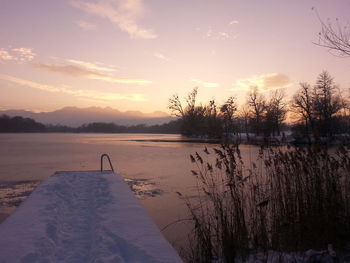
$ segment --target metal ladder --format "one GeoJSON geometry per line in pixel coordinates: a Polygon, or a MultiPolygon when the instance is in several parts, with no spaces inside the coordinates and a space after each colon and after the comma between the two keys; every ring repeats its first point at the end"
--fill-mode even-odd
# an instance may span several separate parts
{"type": "Polygon", "coordinates": [[[111,171],[115,172],[114,171],[110,158],[108,154],[103,154],[101,155],[100,164],[101,164],[100,167],[102,173],[103,171],[103,161],[104,157],[106,157],[109,163],[111,170],[111,171]]]}

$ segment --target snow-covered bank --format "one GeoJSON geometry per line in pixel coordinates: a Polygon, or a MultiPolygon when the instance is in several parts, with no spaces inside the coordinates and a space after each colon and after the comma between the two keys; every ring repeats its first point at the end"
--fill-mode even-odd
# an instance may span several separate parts
{"type": "Polygon", "coordinates": [[[176,252],[165,239],[132,193],[130,189],[121,177],[110,172],[87,171],[89,172],[59,172],[40,185],[27,200],[22,203],[15,213],[5,220],[0,226],[0,262],[14,263],[19,262],[27,263],[34,262],[182,262],[176,252]]]}

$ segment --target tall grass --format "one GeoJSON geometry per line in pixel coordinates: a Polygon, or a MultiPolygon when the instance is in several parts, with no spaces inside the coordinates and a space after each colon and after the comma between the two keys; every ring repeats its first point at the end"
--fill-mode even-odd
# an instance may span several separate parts
{"type": "Polygon", "coordinates": [[[188,259],[189,262],[211,262],[216,259],[225,262],[244,261],[249,254],[258,251],[271,249],[278,251],[301,251],[312,248],[317,249],[324,249],[330,243],[339,248],[350,240],[350,163],[349,148],[339,147],[336,151],[318,146],[299,148],[286,147],[282,148],[261,148],[257,164],[244,165],[238,145],[223,145],[210,151],[206,147],[203,154],[196,153],[190,156],[192,161],[197,167],[191,173],[197,177],[199,198],[195,201],[191,200],[186,201],[194,225],[192,249],[188,259]]]}

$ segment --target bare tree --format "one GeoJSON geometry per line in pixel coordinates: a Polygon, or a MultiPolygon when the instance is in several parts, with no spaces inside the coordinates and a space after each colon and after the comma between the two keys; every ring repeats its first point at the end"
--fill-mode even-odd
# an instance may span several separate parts
{"type": "Polygon", "coordinates": [[[296,114],[299,119],[299,121],[304,122],[304,126],[306,130],[306,135],[309,142],[310,144],[311,142],[310,136],[310,132],[314,135],[315,135],[314,124],[315,123],[313,113],[313,107],[312,90],[311,85],[305,82],[301,83],[300,84],[300,88],[294,96],[293,96],[291,104],[291,110],[296,114]]]}
{"type": "Polygon", "coordinates": [[[220,117],[218,107],[214,99],[212,99],[206,107],[203,107],[205,111],[204,112],[205,123],[206,135],[208,135],[213,138],[218,138],[222,136],[223,129],[222,121],[220,117]]]}
{"type": "Polygon", "coordinates": [[[309,133],[311,132],[317,141],[319,136],[323,136],[332,137],[332,136],[336,129],[337,125],[336,115],[339,115],[341,110],[347,104],[341,97],[339,89],[334,83],[333,79],[327,71],[323,71],[318,77],[315,85],[312,89],[309,83],[300,83],[301,88],[293,97],[291,107],[292,111],[299,116],[299,123],[304,122],[304,127],[306,131],[306,135],[310,143],[309,133]]]}
{"type": "Polygon", "coordinates": [[[181,101],[178,95],[176,94],[175,94],[169,99],[169,103],[168,107],[171,111],[171,113],[175,116],[179,117],[183,117],[184,116],[184,112],[181,101]]]}
{"type": "Polygon", "coordinates": [[[339,94],[336,93],[338,89],[334,83],[333,79],[327,71],[323,71],[318,77],[314,89],[313,100],[314,114],[318,121],[319,130],[323,136],[331,137],[333,132],[334,126],[334,115],[338,113],[343,107],[343,102],[339,94]]]}
{"type": "Polygon", "coordinates": [[[239,129],[240,131],[244,131],[246,133],[246,137],[248,141],[249,139],[249,129],[250,111],[250,106],[247,104],[245,104],[241,106],[239,111],[238,112],[238,118],[240,121],[240,125],[239,129]]]}
{"type": "Polygon", "coordinates": [[[220,107],[220,111],[223,119],[224,131],[227,133],[234,131],[233,122],[234,115],[237,110],[236,98],[232,96],[226,100],[226,102],[220,107]]]}
{"type": "Polygon", "coordinates": [[[312,107],[312,94],[311,85],[308,83],[304,82],[299,84],[300,88],[294,96],[293,95],[292,103],[291,107],[294,113],[298,114],[308,127],[313,121],[312,107]]]}
{"type": "Polygon", "coordinates": [[[185,135],[202,135],[205,131],[203,127],[204,125],[204,121],[206,108],[201,105],[196,105],[197,99],[198,89],[194,88],[187,96],[185,99],[187,105],[184,107],[178,95],[176,94],[172,96],[169,100],[169,104],[168,108],[172,111],[172,114],[181,118],[182,122],[181,132],[185,135]]]}
{"type": "Polygon", "coordinates": [[[254,87],[251,91],[248,96],[248,103],[250,110],[250,118],[253,130],[258,136],[262,131],[262,125],[265,114],[266,108],[266,98],[261,94],[259,94],[257,87],[254,87]]]}
{"type": "Polygon", "coordinates": [[[286,117],[287,109],[287,105],[284,100],[285,98],[285,94],[283,90],[279,89],[277,89],[271,93],[271,96],[266,106],[266,129],[268,134],[272,134],[273,136],[278,135],[280,135],[281,127],[282,124],[286,117]]]}
{"type": "Polygon", "coordinates": [[[179,117],[183,117],[187,112],[190,116],[195,111],[197,95],[198,93],[198,88],[196,87],[190,92],[189,93],[186,98],[186,102],[187,104],[185,108],[183,108],[181,101],[178,95],[179,94],[175,94],[169,99],[169,103],[168,107],[173,115],[179,117]]]}
{"type": "Polygon", "coordinates": [[[198,89],[196,86],[188,95],[186,99],[187,105],[186,110],[189,114],[190,115],[194,114],[195,109],[196,107],[196,103],[198,91],[198,89]]]}
{"type": "Polygon", "coordinates": [[[319,18],[321,25],[321,30],[319,33],[319,37],[318,41],[314,44],[327,48],[334,54],[341,57],[350,57],[350,24],[342,26],[336,18],[336,25],[333,24],[329,21],[325,22],[319,18]]]}

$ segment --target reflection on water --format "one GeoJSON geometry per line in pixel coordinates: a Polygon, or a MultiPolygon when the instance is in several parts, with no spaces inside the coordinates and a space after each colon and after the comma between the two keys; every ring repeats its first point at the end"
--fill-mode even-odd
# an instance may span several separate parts
{"type": "Polygon", "coordinates": [[[127,145],[137,145],[145,147],[184,147],[184,143],[187,143],[191,146],[200,146],[204,143],[208,143],[213,144],[218,143],[218,140],[207,139],[191,138],[182,136],[178,134],[104,134],[97,137],[95,133],[91,136],[87,136],[87,134],[83,134],[76,142],[80,143],[93,144],[99,144],[118,145],[122,144],[127,145]]]}

